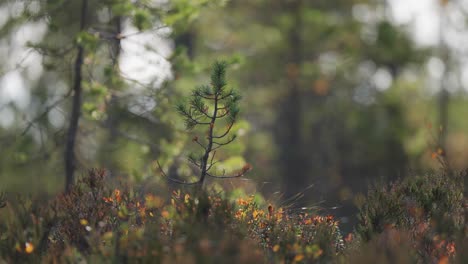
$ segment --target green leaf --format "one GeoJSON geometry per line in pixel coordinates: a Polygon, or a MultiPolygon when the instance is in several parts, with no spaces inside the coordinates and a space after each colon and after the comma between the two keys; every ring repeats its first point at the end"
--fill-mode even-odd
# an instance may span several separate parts
{"type": "Polygon", "coordinates": [[[83,105],[83,111],[90,114],[97,109],[96,104],[88,102],[85,102],[83,105]]]}
{"type": "Polygon", "coordinates": [[[76,38],[76,43],[84,48],[85,50],[89,51],[93,51],[96,49],[99,42],[99,39],[97,34],[91,34],[87,32],[84,31],[79,33],[78,34],[76,38]]]}
{"type": "Polygon", "coordinates": [[[151,19],[151,15],[149,11],[147,10],[141,9],[137,9],[139,10],[136,10],[134,15],[133,18],[133,23],[136,28],[141,31],[148,29],[150,29],[152,26],[151,19]]]}
{"type": "Polygon", "coordinates": [[[127,0],[124,0],[119,3],[114,4],[111,9],[113,14],[116,16],[127,16],[131,14],[134,9],[134,8],[131,2],[127,0]]]}

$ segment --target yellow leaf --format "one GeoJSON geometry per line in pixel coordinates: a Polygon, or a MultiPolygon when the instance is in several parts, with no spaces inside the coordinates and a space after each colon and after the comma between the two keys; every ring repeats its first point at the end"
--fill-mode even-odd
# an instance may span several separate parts
{"type": "Polygon", "coordinates": [[[254,210],[252,215],[254,219],[258,219],[257,218],[259,215],[259,211],[258,210],[254,210]]]}
{"type": "Polygon", "coordinates": [[[25,251],[27,254],[31,254],[34,250],[34,247],[32,243],[26,242],[25,245],[25,251]]]}
{"type": "Polygon", "coordinates": [[[15,244],[15,248],[17,252],[22,252],[22,249],[19,243],[18,242],[15,244]]]}
{"type": "Polygon", "coordinates": [[[444,152],[442,148],[438,148],[437,153],[437,154],[442,155],[444,154],[444,152]]]}
{"type": "Polygon", "coordinates": [[[169,218],[169,212],[165,210],[161,212],[162,217],[167,218],[165,219],[169,218]]]}
{"type": "Polygon", "coordinates": [[[102,237],[104,240],[108,240],[112,239],[113,235],[113,232],[109,231],[109,232],[104,233],[102,237]]]}
{"type": "Polygon", "coordinates": [[[278,244],[273,247],[273,252],[278,252],[280,248],[280,247],[278,244]]]}
{"type": "Polygon", "coordinates": [[[299,254],[294,257],[294,262],[299,262],[303,260],[304,259],[304,255],[303,254],[299,254]]]}

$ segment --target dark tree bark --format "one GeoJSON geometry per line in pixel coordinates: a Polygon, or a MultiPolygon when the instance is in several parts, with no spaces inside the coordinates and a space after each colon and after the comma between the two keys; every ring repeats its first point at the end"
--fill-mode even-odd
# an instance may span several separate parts
{"type": "Polygon", "coordinates": [[[192,26],[185,31],[177,35],[176,36],[174,40],[176,46],[182,46],[186,47],[187,51],[187,55],[190,59],[194,59],[195,53],[195,41],[196,36],[195,31],[192,26]]]}
{"type": "Polygon", "coordinates": [[[439,147],[445,150],[446,146],[447,129],[448,123],[449,114],[448,110],[449,106],[449,94],[444,85],[442,83],[441,88],[441,90],[439,96],[439,124],[440,128],[438,144],[439,144],[439,147]]]}
{"type": "Polygon", "coordinates": [[[114,38],[111,45],[112,45],[111,49],[112,65],[114,67],[118,67],[119,59],[121,51],[121,38],[119,37],[122,33],[122,17],[120,16],[116,16],[112,21],[115,27],[114,38]]]}
{"type": "MultiPolygon", "coordinates": [[[[441,58],[445,65],[443,73],[440,82],[440,89],[438,101],[439,105],[439,113],[438,120],[440,129],[439,132],[438,143],[438,147],[442,149],[443,151],[444,160],[447,161],[446,152],[446,140],[448,131],[449,115],[450,94],[449,93],[446,86],[447,76],[448,71],[449,73],[450,58],[450,54],[446,44],[445,43],[443,38],[444,34],[444,26],[447,21],[447,16],[445,6],[442,2],[440,6],[440,10],[439,41],[439,50],[441,58]]],[[[449,166],[446,163],[445,166],[449,166]]]]}
{"type": "Polygon", "coordinates": [[[304,189],[307,184],[307,178],[303,150],[303,138],[301,134],[302,118],[303,120],[302,111],[300,85],[300,70],[302,62],[303,52],[301,32],[303,27],[302,14],[301,16],[302,0],[296,0],[287,2],[285,7],[290,13],[294,20],[292,27],[288,31],[289,55],[286,69],[288,77],[287,92],[280,103],[279,111],[278,115],[276,139],[280,148],[279,161],[281,174],[284,181],[285,192],[287,196],[291,196],[304,189]]]}
{"type": "MultiPolygon", "coordinates": [[[[105,122],[105,127],[108,132],[108,143],[103,148],[103,157],[107,157],[114,147],[116,142],[119,135],[119,116],[122,109],[118,106],[118,98],[113,92],[110,99],[107,103],[107,110],[108,117],[105,122]]],[[[111,61],[111,65],[114,72],[119,72],[119,60],[121,52],[121,40],[120,36],[122,32],[122,16],[117,16],[112,19],[111,23],[114,28],[113,36],[115,36],[112,40],[110,44],[109,50],[111,61]]],[[[111,174],[116,170],[116,165],[114,161],[106,159],[104,159],[104,163],[111,174]]],[[[107,86],[113,86],[114,84],[111,77],[107,81],[107,86]]],[[[119,87],[112,87],[113,89],[117,89],[119,87]]]]}
{"type": "MultiPolygon", "coordinates": [[[[76,166],[75,151],[76,139],[78,131],[79,120],[81,115],[82,99],[82,69],[84,58],[84,47],[80,44],[78,44],[77,55],[75,62],[73,87],[72,107],[65,149],[65,175],[66,173],[65,190],[68,192],[73,183],[76,166]]],[[[80,31],[84,31],[86,24],[86,20],[88,4],[88,0],[82,0],[82,4],[80,20],[80,31]]]]}

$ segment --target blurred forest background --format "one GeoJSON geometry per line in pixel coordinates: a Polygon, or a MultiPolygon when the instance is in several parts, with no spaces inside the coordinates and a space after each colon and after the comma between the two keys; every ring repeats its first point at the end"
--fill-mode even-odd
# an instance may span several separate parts
{"type": "Polygon", "coordinates": [[[0,6],[0,188],[8,192],[35,193],[56,193],[64,190],[66,170],[77,176],[94,167],[107,168],[114,177],[124,177],[143,185],[164,180],[155,165],[157,159],[168,173],[189,180],[191,171],[186,162],[186,154],[193,144],[191,134],[185,130],[174,106],[197,85],[207,83],[212,61],[225,58],[230,64],[228,80],[243,96],[241,111],[242,120],[233,127],[239,138],[218,156],[224,158],[220,166],[228,170],[241,167],[248,161],[254,168],[245,178],[216,183],[260,192],[269,198],[286,199],[303,191],[304,197],[296,202],[302,206],[319,206],[340,216],[343,224],[350,220],[369,183],[405,177],[410,172],[437,168],[442,165],[457,169],[468,167],[468,53],[467,0],[461,0],[230,0],[1,0],[0,6]]]}

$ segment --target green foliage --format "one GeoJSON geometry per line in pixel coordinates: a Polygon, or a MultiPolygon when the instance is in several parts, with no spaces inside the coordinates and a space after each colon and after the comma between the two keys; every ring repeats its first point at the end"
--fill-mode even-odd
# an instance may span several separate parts
{"type": "Polygon", "coordinates": [[[239,112],[238,102],[240,101],[241,97],[235,90],[226,88],[226,62],[214,62],[211,78],[211,86],[205,85],[197,87],[192,91],[192,95],[187,108],[186,103],[179,103],[176,109],[184,118],[187,129],[192,129],[199,125],[209,125],[209,121],[215,117],[215,120],[225,117],[229,119],[230,123],[234,123],[239,112]],[[209,115],[210,111],[210,106],[215,107],[212,115],[209,115]]]}
{"type": "Polygon", "coordinates": [[[188,160],[200,170],[200,176],[197,183],[203,185],[206,176],[217,178],[235,178],[241,176],[250,169],[250,165],[244,166],[236,175],[230,176],[226,176],[225,169],[222,175],[216,175],[210,171],[216,169],[215,164],[219,162],[215,159],[216,151],[222,147],[229,145],[236,139],[236,134],[232,135],[231,131],[237,119],[239,112],[239,102],[242,98],[235,90],[227,88],[226,73],[227,63],[218,61],[213,64],[210,85],[204,85],[194,88],[188,103],[183,102],[178,104],[175,108],[184,119],[185,125],[187,130],[191,130],[201,127],[208,127],[203,132],[205,136],[195,135],[192,140],[195,143],[202,149],[202,154],[191,153],[188,160]]]}
{"type": "Polygon", "coordinates": [[[133,16],[133,23],[137,29],[141,31],[146,30],[151,28],[152,24],[151,20],[151,15],[149,11],[147,10],[141,9],[137,9],[136,11],[135,9],[135,13],[133,16]]]}
{"type": "Polygon", "coordinates": [[[83,89],[86,93],[85,100],[82,107],[83,107],[84,117],[97,121],[105,119],[107,113],[106,109],[106,105],[109,95],[109,89],[104,85],[95,81],[90,83],[86,82],[83,82],[83,89]]]}
{"type": "Polygon", "coordinates": [[[128,0],[116,0],[110,5],[113,13],[117,16],[127,16],[131,14],[133,10],[133,4],[128,0]]]}
{"type": "Polygon", "coordinates": [[[95,35],[91,34],[87,32],[81,32],[77,35],[76,39],[76,43],[81,46],[83,46],[86,51],[89,52],[94,52],[96,49],[99,42],[98,43],[99,38],[95,35]]]}
{"type": "Polygon", "coordinates": [[[174,0],[169,2],[169,12],[163,14],[163,22],[168,25],[173,26],[177,29],[186,28],[199,16],[202,9],[209,5],[214,5],[221,6],[227,1],[223,0],[174,0]]]}

